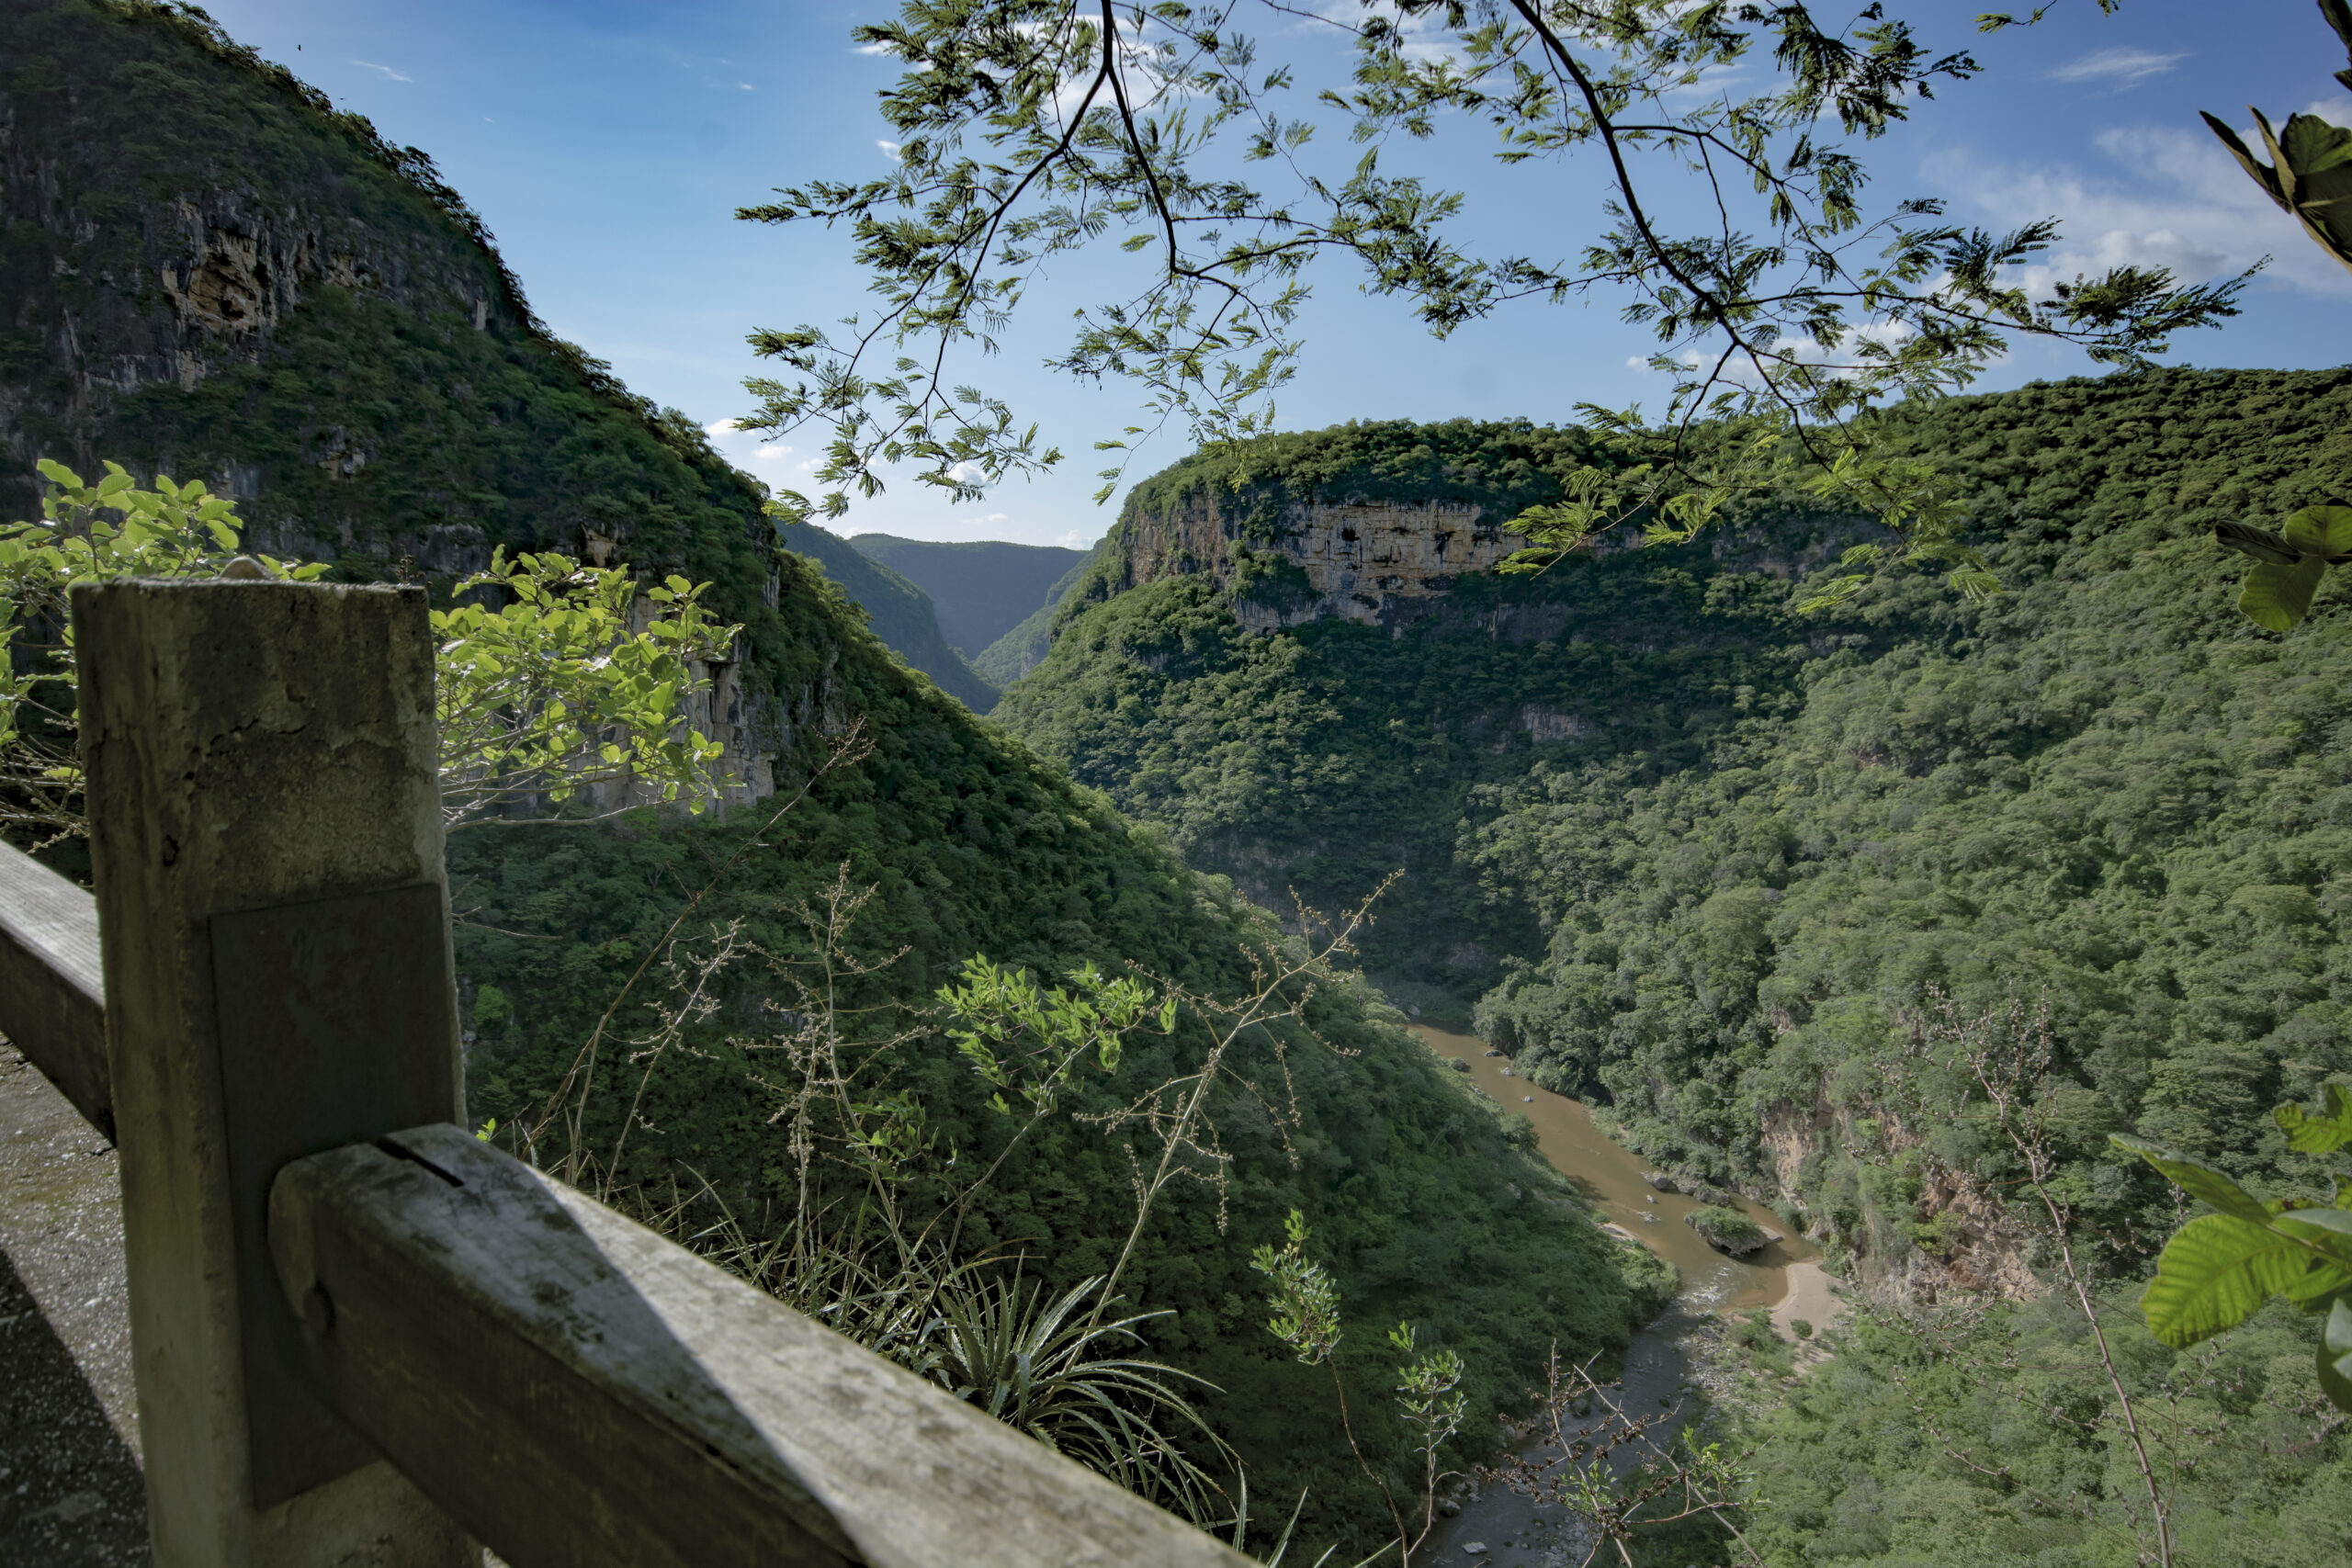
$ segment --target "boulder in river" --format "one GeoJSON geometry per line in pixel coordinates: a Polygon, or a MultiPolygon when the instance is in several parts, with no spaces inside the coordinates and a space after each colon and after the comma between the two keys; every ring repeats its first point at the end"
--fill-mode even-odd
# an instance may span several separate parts
{"type": "Polygon", "coordinates": [[[1678,1194],[1681,1190],[1675,1179],[1664,1171],[1652,1169],[1641,1172],[1642,1179],[1655,1190],[1670,1194],[1678,1194]]]}
{"type": "Polygon", "coordinates": [[[1706,1205],[1684,1215],[1684,1221],[1713,1247],[1733,1257],[1745,1257],[1767,1246],[1773,1235],[1741,1213],[1726,1206],[1706,1205]]]}

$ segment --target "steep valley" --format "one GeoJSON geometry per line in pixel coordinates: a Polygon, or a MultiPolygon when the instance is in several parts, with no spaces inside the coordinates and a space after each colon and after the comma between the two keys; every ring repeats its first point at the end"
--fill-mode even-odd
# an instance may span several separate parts
{"type": "MultiPolygon", "coordinates": [[[[0,14],[0,508],[38,513],[37,458],[203,479],[235,500],[250,542],[349,581],[422,581],[438,604],[502,547],[699,580],[741,637],[704,706],[730,788],[715,808],[468,827],[447,842],[470,1122],[797,1302],[853,1278],[887,1301],[920,1270],[875,1264],[904,1229],[947,1236],[931,1264],[1048,1300],[1120,1267],[1131,1351],[1166,1364],[1248,1484],[1261,1557],[1299,1505],[1284,1562],[1365,1561],[1422,1484],[1389,1330],[1461,1357],[1465,1416],[1435,1461],[1460,1515],[1413,1563],[1558,1565],[1575,1544],[1471,1472],[1523,1444],[1530,1393],[1563,1364],[1694,1430],[1770,1568],[2095,1568],[2151,1560],[2113,1390],[2132,1389],[2177,1501],[2178,1562],[2317,1568],[2352,1557],[2352,1430],[2311,1392],[2317,1324],[2280,1308],[2187,1353],[2151,1337],[2136,1303],[2182,1195],[2108,1136],[2136,1133],[2213,1163],[2263,1199],[2332,1201],[2328,1162],[2292,1146],[2270,1110],[2352,1079],[2352,594],[2335,570],[2308,626],[2279,637],[2244,620],[2213,528],[2352,493],[2352,371],[2144,370],[1888,410],[1864,426],[1882,451],[1936,462],[2003,587],[1981,604],[1901,562],[1827,615],[1795,609],[1803,581],[1876,525],[1785,475],[1687,544],[1605,543],[1527,577],[1499,574],[1520,513],[1634,457],[1578,427],[1371,421],[1202,451],[1138,483],[1090,553],[842,537],[769,516],[766,488],[538,320],[481,219],[432,167],[184,6],[144,0],[21,0],[0,14]],[[1055,987],[1065,1024],[1118,975],[1178,1005],[1058,1059],[1034,1018],[985,1047],[946,994],[992,964],[1055,987]],[[1297,1224],[1345,1327],[1328,1368],[1282,1342],[1267,1258],[1297,1224]],[[1352,949],[1280,991],[1296,1015],[1238,1026],[1228,1004],[1384,886],[1352,949]],[[2009,1069],[2074,1250],[2041,1215],[1983,1078],[2009,1069]],[[813,1212],[848,1240],[820,1260],[773,1249],[813,1212]],[[1164,1150],[1182,1177],[1139,1214],[1144,1173],[1164,1150]]],[[[1633,1548],[1634,1568],[1733,1562],[1730,1538],[1702,1510],[1633,1548]]],[[[889,1351],[938,1373],[936,1314],[889,1351]]]]}
{"type": "MultiPolygon", "coordinates": [[[[1616,460],[1583,434],[1516,425],[1349,425],[1193,457],[1143,483],[1055,616],[1049,650],[998,710],[1007,727],[1271,908],[1345,906],[1400,870],[1362,948],[1367,969],[1423,1022],[1477,1032],[1481,1083],[1560,1092],[1684,1191],[1719,1186],[1843,1274],[1850,1310],[1825,1360],[1792,1341],[1799,1311],[1668,1317],[1635,1340],[1610,1398],[1713,1417],[1707,1432],[1754,1477],[1746,1546],[1770,1564],[2046,1565],[2156,1561],[2145,1496],[2163,1495],[2173,1562],[2319,1566],[2352,1551],[2352,1455],[2308,1379],[2318,1327],[2280,1305],[2188,1353],[2158,1343],[2138,1306],[2158,1247],[2190,1209],[2109,1134],[2134,1133],[2211,1163],[2266,1200],[2329,1204],[2330,1161],[2294,1148],[2270,1113],[2352,1078],[2352,689],[2342,579],[2292,637],[2257,630],[2232,604],[2241,570],[2210,535],[2352,492],[2352,373],[2147,371],[1890,410],[1869,431],[1884,451],[1930,457],[1955,483],[2004,591],[1974,605],[1924,572],[1895,567],[1831,616],[1795,613],[1796,582],[1872,526],[1796,486],[1749,497],[1694,543],[1571,556],[1533,579],[1422,570],[1343,579],[1329,563],[1371,515],[1430,534],[1391,559],[1430,566],[1439,532],[1470,533],[1557,495],[1565,470],[1616,460]]],[[[1498,1564],[1577,1562],[1593,1538],[1489,1484],[1438,1540],[1498,1564]]],[[[1602,1157],[1547,1100],[1548,1146],[1572,1173],[1602,1157]]],[[[1647,1562],[1704,1561],[1721,1540],[1661,1530],[1647,1562]]]]}
{"type": "MultiPolygon", "coordinates": [[[[1227,886],[1187,869],[1157,830],[1132,821],[894,654],[835,581],[777,536],[758,482],[729,468],[685,415],[650,406],[538,322],[481,221],[430,166],[184,8],[130,0],[47,0],[0,9],[0,497],[17,517],[37,512],[36,457],[202,479],[235,499],[252,542],[356,581],[411,576],[440,594],[497,548],[545,550],[711,582],[713,607],[741,626],[725,765],[752,801],[693,818],[645,811],[607,826],[501,825],[459,832],[449,844],[471,1114],[534,1158],[579,1154],[602,1187],[706,1238],[721,1218],[754,1238],[774,1235],[796,1191],[775,1066],[811,1016],[797,986],[829,964],[846,1050],[888,1103],[927,1181],[952,1183],[1007,1154],[959,1233],[966,1260],[1010,1259],[1058,1292],[1104,1269],[1136,1220],[1126,1145],[1087,1123],[1196,1064],[1208,1034],[1193,1013],[1075,1078],[1050,1122],[1023,1137],[942,1029],[934,996],[979,954],[1057,984],[1086,963],[1223,998],[1248,990],[1248,953],[1283,937],[1227,886]],[[668,982],[724,947],[723,1001],[645,1057],[676,1001],[668,982]],[[853,928],[829,941],[803,922],[837,886],[862,903],[853,928]],[[830,747],[854,729],[873,749],[856,766],[821,773],[830,747]]],[[[1557,1342],[1587,1354],[1621,1341],[1656,1308],[1666,1274],[1612,1241],[1494,1106],[1468,1093],[1376,994],[1342,982],[1321,987],[1297,1022],[1252,1031],[1230,1057],[1239,1079],[1207,1099],[1215,1156],[1151,1213],[1125,1286],[1149,1353],[1207,1381],[1195,1404],[1248,1464],[1253,1498],[1310,1496],[1299,1529],[1332,1542],[1372,1529],[1377,1492],[1349,1454],[1329,1370],[1298,1366],[1265,1328],[1264,1285],[1250,1260],[1298,1211],[1358,1324],[1336,1363],[1358,1425],[1399,1485],[1408,1481],[1381,1325],[1404,1320],[1464,1356],[1473,1416],[1450,1460],[1492,1452],[1497,1421],[1557,1342]]]]}
{"type": "Polygon", "coordinates": [[[1774,1203],[1835,1253],[1918,1286],[2025,1280],[2019,1241],[1973,1204],[1962,1176],[1986,1151],[1887,1077],[1888,1059],[1939,994],[1970,1013],[2047,998],[2069,1112],[2067,1155],[2101,1224],[2160,1237],[2169,1193],[2103,1139],[2131,1129],[2211,1156],[2283,1193],[2319,1178],[2268,1123],[2268,1110],[2352,1067],[2352,983],[2341,936],[2352,847],[2340,618],[2281,643],[2230,610],[2232,574],[2203,534],[2217,519],[2270,517],[2352,485],[2345,375],[2157,371],[1893,411],[1880,426],[1891,447],[1932,455],[1959,479],[2007,591],[1973,607],[1922,574],[1890,572],[1834,619],[1792,615],[1791,581],[1865,524],[1794,491],[1755,498],[1699,543],[1572,558],[1531,579],[1421,571],[1448,532],[1491,554],[1498,515],[1557,493],[1557,474],[1594,451],[1582,435],[1516,426],[1345,426],[1182,464],[1142,484],[1059,619],[1050,656],[1007,695],[1004,723],[1264,903],[1345,904],[1401,869],[1363,954],[1391,995],[1435,1018],[1465,1014],[1536,1083],[1600,1100],[1611,1125],[1657,1163],[1774,1203]],[[1382,589],[1360,592],[1319,565],[1373,514],[1427,532],[1382,589]]]}

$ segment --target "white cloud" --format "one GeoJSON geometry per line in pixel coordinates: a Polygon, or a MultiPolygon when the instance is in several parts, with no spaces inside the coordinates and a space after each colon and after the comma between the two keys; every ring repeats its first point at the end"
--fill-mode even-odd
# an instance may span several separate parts
{"type": "Polygon", "coordinates": [[[736,85],[741,90],[749,91],[755,90],[752,84],[747,83],[740,83],[736,85]]]}
{"type": "Polygon", "coordinates": [[[755,470],[771,470],[785,461],[795,450],[791,446],[766,439],[758,433],[743,430],[738,421],[728,417],[701,427],[718,453],[739,467],[755,470]]]}
{"type": "Polygon", "coordinates": [[[2134,86],[2155,76],[2169,73],[2186,55],[2181,53],[2161,54],[2128,46],[2102,50],[2081,57],[2046,73],[2049,80],[2069,84],[2098,83],[2121,89],[2134,86]]]}
{"type": "Polygon", "coordinates": [[[389,80],[404,83],[411,83],[414,79],[388,66],[360,60],[353,59],[348,63],[379,73],[389,80]]]}
{"type": "Polygon", "coordinates": [[[1081,550],[1090,548],[1099,540],[1099,533],[1080,529],[1071,531],[1057,536],[1055,543],[1062,547],[1081,550]]]}
{"type": "Polygon", "coordinates": [[[961,524],[971,526],[983,526],[1010,521],[1009,515],[1001,512],[981,515],[972,515],[958,520],[961,524]]]}
{"type": "Polygon", "coordinates": [[[895,159],[899,154],[899,144],[890,141],[877,139],[876,142],[876,147],[889,156],[895,159]]]}
{"type": "Polygon", "coordinates": [[[856,46],[853,51],[856,54],[869,56],[895,56],[895,50],[888,42],[877,41],[856,46]]]}
{"type": "Polygon", "coordinates": [[[1934,181],[2003,226],[2012,226],[2049,216],[2060,220],[2063,236],[2060,245],[2018,276],[2027,287],[2041,290],[2056,280],[2120,265],[2164,266],[2187,283],[2216,281],[2270,255],[2264,277],[2307,292],[2341,299],[2352,290],[2352,277],[2316,248],[2209,134],[2171,128],[2121,127],[2099,134],[2095,143],[2114,164],[2110,171],[2099,175],[2064,165],[1997,166],[1977,162],[1962,152],[1931,160],[1927,172],[1934,181]]]}
{"type": "MultiPolygon", "coordinates": [[[[1739,353],[1724,358],[1720,338],[1705,350],[1689,346],[1670,355],[1679,373],[1713,378],[1715,390],[1762,386],[1762,378],[1753,361],[1739,353]]],[[[1891,320],[1868,320],[1851,326],[1849,340],[1838,351],[1841,367],[1836,373],[1841,376],[1855,373],[1854,362],[1842,356],[1853,355],[1862,342],[1894,345],[1904,342],[1917,331],[1907,322],[1891,320]]],[[[1834,357],[1818,340],[1806,335],[1781,339],[1780,351],[1795,361],[1822,363],[1834,357]]],[[[1649,355],[1631,355],[1625,361],[1627,367],[1645,376],[1658,371],[1649,355]]]]}

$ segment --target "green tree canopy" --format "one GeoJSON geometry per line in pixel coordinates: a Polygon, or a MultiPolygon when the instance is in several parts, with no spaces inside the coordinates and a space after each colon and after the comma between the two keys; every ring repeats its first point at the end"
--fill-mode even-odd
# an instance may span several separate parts
{"type": "MultiPolygon", "coordinates": [[[[905,63],[881,107],[898,139],[897,167],[881,179],[797,183],[741,217],[848,227],[876,304],[841,328],[759,331],[751,341],[784,372],[754,382],[756,429],[827,428],[825,511],[881,488],[880,465],[912,462],[924,480],[966,500],[989,481],[1057,462],[1003,401],[953,381],[948,358],[959,346],[989,349],[1050,265],[1113,242],[1152,261],[1141,289],[1083,307],[1056,367],[1079,377],[1132,381],[1153,425],[1173,421],[1207,444],[1264,433],[1302,349],[1296,332],[1315,261],[1338,258],[1439,336],[1519,302],[1609,299],[1651,332],[1676,389],[1654,465],[1589,484],[1534,525],[1538,543],[1570,547],[1596,528],[1638,519],[1686,537],[1756,470],[1778,459],[1784,433],[1916,548],[1945,556],[1973,592],[1990,586],[1961,547],[1934,477],[1865,460],[1847,423],[1878,400],[1961,388],[2019,333],[2076,344],[2103,364],[2141,364],[2177,332],[2229,315],[2245,277],[2185,285],[2162,269],[2120,267],[2029,291],[2015,272],[2057,240],[2055,217],[2000,233],[1952,222],[1933,193],[1878,194],[1861,152],[1923,101],[1979,73],[1977,62],[1875,3],[1828,22],[1804,6],[1749,0],[1369,0],[1358,10],[1240,0],[908,0],[894,21],[857,28],[859,41],[905,63]],[[1557,211],[1564,184],[1596,164],[1607,184],[1581,252],[1559,259],[1461,237],[1465,196],[1386,161],[1402,145],[1440,138],[1486,149],[1530,182],[1526,210],[1557,211]],[[1754,420],[1758,437],[1701,464],[1679,440],[1694,420],[1754,420]],[[1347,48],[1345,73],[1320,73],[1319,27],[1347,48]]],[[[1603,425],[1639,423],[1589,409],[1603,425]]]]}

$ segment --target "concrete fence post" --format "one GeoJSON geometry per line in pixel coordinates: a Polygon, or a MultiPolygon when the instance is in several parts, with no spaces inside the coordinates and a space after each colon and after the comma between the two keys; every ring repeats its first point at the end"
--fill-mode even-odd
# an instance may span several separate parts
{"type": "Polygon", "coordinates": [[[139,1413],[158,1568],[448,1568],[480,1558],[459,1530],[311,1393],[300,1372],[300,1325],[277,1286],[266,1226],[269,1181],[290,1160],[406,1127],[462,1120],[462,1091],[435,764],[433,649],[422,590],[227,581],[80,584],[72,594],[124,1220],[139,1413]]]}

